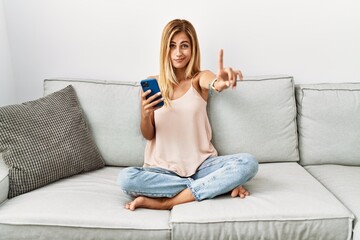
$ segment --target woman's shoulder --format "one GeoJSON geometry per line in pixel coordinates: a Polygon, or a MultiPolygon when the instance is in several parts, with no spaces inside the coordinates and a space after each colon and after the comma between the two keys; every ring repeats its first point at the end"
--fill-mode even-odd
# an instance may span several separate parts
{"type": "Polygon", "coordinates": [[[207,83],[207,82],[212,80],[216,76],[212,71],[208,70],[204,70],[200,72],[199,72],[195,78],[194,80],[199,84],[199,86],[203,88],[204,86],[203,82],[207,83]]]}
{"type": "Polygon", "coordinates": [[[200,73],[201,75],[206,74],[215,74],[210,70],[204,70],[200,71],[200,73]]]}
{"type": "Polygon", "coordinates": [[[195,73],[194,80],[196,81],[200,81],[200,79],[208,78],[209,77],[213,77],[214,75],[214,73],[212,71],[208,70],[203,70],[201,71],[196,74],[195,73]]]}

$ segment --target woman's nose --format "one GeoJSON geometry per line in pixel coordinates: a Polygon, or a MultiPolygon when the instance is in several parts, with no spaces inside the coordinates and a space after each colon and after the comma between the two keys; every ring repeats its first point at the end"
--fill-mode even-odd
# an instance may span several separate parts
{"type": "Polygon", "coordinates": [[[182,48],[178,47],[176,49],[176,56],[181,56],[182,54],[181,49],[182,48]]]}

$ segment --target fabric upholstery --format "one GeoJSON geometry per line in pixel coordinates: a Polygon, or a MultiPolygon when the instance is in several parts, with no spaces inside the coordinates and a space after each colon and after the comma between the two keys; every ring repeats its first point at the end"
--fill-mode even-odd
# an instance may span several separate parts
{"type": "Polygon", "coordinates": [[[302,167],[297,163],[287,162],[289,163],[264,163],[259,165],[259,172],[252,180],[243,186],[251,193],[246,199],[232,198],[228,194],[210,201],[194,202],[175,206],[171,213],[172,235],[173,239],[272,239],[309,239],[346,240],[351,236],[353,216],[346,207],[302,167]]]}
{"type": "Polygon", "coordinates": [[[354,165],[360,166],[360,83],[345,83],[341,84],[319,84],[297,85],[296,90],[298,117],[299,146],[302,165],[319,164],[331,164],[354,165]]]}
{"type": "Polygon", "coordinates": [[[360,240],[360,224],[357,224],[354,228],[353,232],[353,236],[352,240],[360,240]]]}
{"type": "Polygon", "coordinates": [[[116,183],[116,179],[121,167],[105,167],[98,170],[77,175],[55,182],[44,187],[22,195],[5,202],[0,208],[0,239],[6,235],[6,239],[106,239],[170,239],[170,228],[169,223],[170,211],[139,209],[135,211],[130,211],[124,208],[125,203],[132,201],[130,197],[122,193],[116,183]]]}
{"type": "MultiPolygon", "coordinates": [[[[249,152],[256,156],[260,162],[287,161],[299,161],[297,144],[295,96],[293,78],[286,76],[273,76],[260,78],[248,79],[238,83],[237,91],[228,90],[209,98],[208,111],[213,130],[213,142],[220,154],[229,154],[241,152],[249,152]],[[228,119],[232,119],[230,125],[228,119]],[[222,116],[227,116],[225,120],[222,116]]],[[[138,82],[117,82],[93,80],[59,79],[46,79],[44,85],[46,95],[71,83],[77,91],[78,97],[86,115],[96,143],[107,164],[114,166],[143,166],[143,155],[146,142],[139,131],[140,117],[140,86],[138,82]],[[121,119],[121,123],[116,120],[121,119]],[[107,104],[106,108],[102,107],[107,104]]]]}
{"type": "Polygon", "coordinates": [[[8,172],[8,168],[3,161],[1,152],[0,154],[0,204],[7,199],[9,190],[9,183],[8,172]]]}
{"type": "Polygon", "coordinates": [[[74,87],[90,128],[96,144],[107,165],[112,166],[142,166],[144,157],[145,141],[140,131],[140,92],[141,88],[138,82],[116,82],[88,80],[64,79],[47,79],[44,83],[44,91],[45,95],[56,91],[70,84],[74,87]]]}
{"type": "Polygon", "coordinates": [[[0,150],[5,163],[9,168],[9,192],[8,197],[11,198],[30,191],[65,177],[71,176],[75,174],[100,168],[104,166],[104,162],[89,132],[74,90],[71,85],[67,87],[43,98],[21,104],[11,105],[0,108],[0,150]]]}
{"type": "Polygon", "coordinates": [[[213,143],[220,155],[232,154],[242,152],[247,152],[252,154],[257,158],[259,162],[276,162],[299,161],[298,144],[296,121],[296,107],[293,78],[286,76],[247,79],[238,82],[235,91],[229,89],[218,94],[214,94],[209,100],[208,107],[209,116],[213,131],[213,143]]]}
{"type": "Polygon", "coordinates": [[[354,225],[355,227],[359,225],[360,211],[360,167],[354,166],[328,165],[313,165],[304,167],[318,180],[331,192],[355,215],[354,225]]]}

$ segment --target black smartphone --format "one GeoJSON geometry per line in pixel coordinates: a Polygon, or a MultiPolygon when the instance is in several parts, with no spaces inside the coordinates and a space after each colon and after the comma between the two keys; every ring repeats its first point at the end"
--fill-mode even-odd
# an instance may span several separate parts
{"type": "MultiPolygon", "coordinates": [[[[151,93],[145,98],[148,98],[160,92],[160,89],[157,80],[153,78],[149,79],[145,79],[143,81],[142,79],[140,83],[143,90],[145,93],[147,90],[151,90],[151,93]]],[[[162,101],[156,105],[154,106],[156,107],[160,107],[164,106],[164,102],[162,101]]],[[[161,95],[154,100],[154,101],[160,99],[161,97],[161,95]]]]}

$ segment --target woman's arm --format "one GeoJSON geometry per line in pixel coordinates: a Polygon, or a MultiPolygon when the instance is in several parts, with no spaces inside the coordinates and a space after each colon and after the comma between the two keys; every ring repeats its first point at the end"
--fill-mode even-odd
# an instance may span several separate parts
{"type": "Polygon", "coordinates": [[[206,91],[209,90],[210,85],[212,81],[216,78],[216,76],[213,72],[209,70],[202,71],[199,79],[199,84],[201,88],[204,92],[205,89],[206,91]]]}
{"type": "MultiPolygon", "coordinates": [[[[145,139],[150,140],[154,138],[155,136],[155,129],[154,116],[154,112],[147,112],[144,108],[142,103],[141,112],[141,121],[140,126],[141,132],[143,135],[145,139]]],[[[143,92],[142,95],[144,94],[143,92]]]]}

